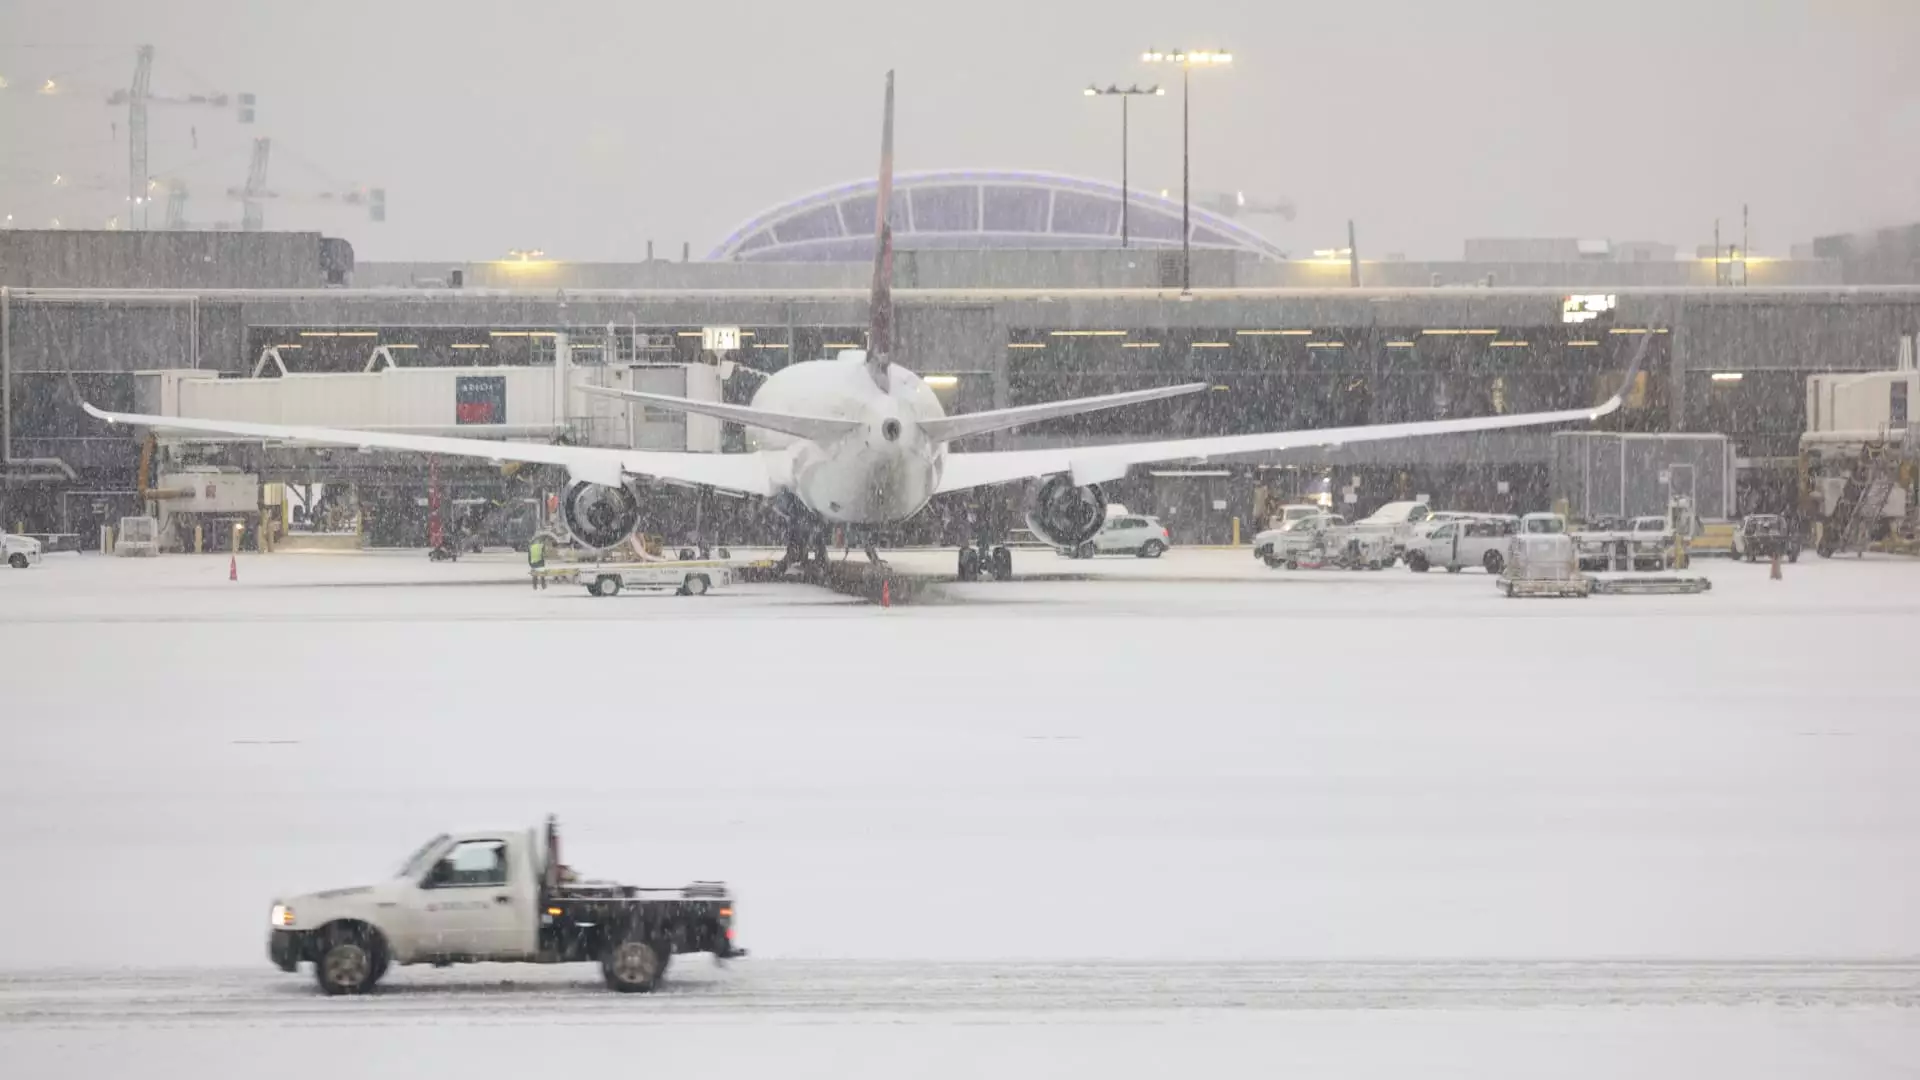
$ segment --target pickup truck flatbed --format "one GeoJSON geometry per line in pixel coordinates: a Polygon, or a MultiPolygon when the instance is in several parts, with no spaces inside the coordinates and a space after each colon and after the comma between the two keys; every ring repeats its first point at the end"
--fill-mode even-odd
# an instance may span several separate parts
{"type": "Polygon", "coordinates": [[[545,829],[440,835],[419,848],[390,880],[376,885],[314,892],[275,901],[270,912],[269,958],[289,973],[310,961],[320,988],[329,995],[369,992],[393,963],[446,965],[471,962],[600,963],[608,987],[620,992],[645,992],[655,989],[674,955],[707,951],[720,961],[747,955],[734,943],[734,901],[725,883],[699,881],[677,888],[645,888],[616,883],[578,881],[558,859],[558,829],[550,819],[545,829]]]}

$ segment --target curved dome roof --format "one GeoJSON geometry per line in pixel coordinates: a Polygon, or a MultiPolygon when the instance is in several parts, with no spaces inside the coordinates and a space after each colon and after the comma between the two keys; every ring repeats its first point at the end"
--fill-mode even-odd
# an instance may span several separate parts
{"type": "MultiPolygon", "coordinates": [[[[902,250],[1108,248],[1119,241],[1122,196],[1119,184],[1037,172],[948,170],[897,174],[891,215],[896,246],[902,250]]],[[[869,179],[820,191],[764,212],[739,226],[707,257],[713,261],[799,262],[862,261],[872,258],[876,180],[869,179]]],[[[1137,190],[1129,192],[1129,244],[1139,248],[1179,248],[1181,243],[1180,202],[1137,190]]],[[[1287,258],[1275,245],[1222,216],[1195,206],[1190,208],[1193,248],[1244,252],[1275,260],[1287,258]]]]}

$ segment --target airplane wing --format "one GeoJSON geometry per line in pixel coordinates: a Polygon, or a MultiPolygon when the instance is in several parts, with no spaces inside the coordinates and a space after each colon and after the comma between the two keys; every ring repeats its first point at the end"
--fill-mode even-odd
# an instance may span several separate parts
{"type": "Polygon", "coordinates": [[[1588,408],[1514,415],[1169,440],[1162,441],[1028,450],[948,454],[936,493],[942,493],[1068,472],[1076,486],[1122,479],[1131,465],[1186,461],[1236,454],[1443,434],[1467,433],[1597,419],[1619,409],[1639,372],[1648,346],[1644,338],[1618,391],[1605,402],[1588,408]]]}
{"type": "Polygon", "coordinates": [[[516,461],[565,467],[573,480],[609,486],[618,485],[630,474],[757,495],[771,494],[771,482],[765,459],[759,453],[733,454],[628,450],[294,425],[284,425],[107,412],[83,402],[86,413],[106,422],[282,442],[298,442],[481,459],[499,462],[516,461]]]}
{"type": "Polygon", "coordinates": [[[1152,389],[955,415],[939,419],[920,421],[920,428],[930,441],[943,442],[1004,430],[1039,421],[1071,416],[1184,395],[1206,390],[1208,383],[1191,383],[1152,389]]]}
{"type": "Polygon", "coordinates": [[[668,410],[708,416],[749,426],[792,435],[821,443],[828,443],[865,427],[860,421],[780,413],[760,408],[694,400],[673,396],[613,388],[585,385],[574,388],[589,395],[635,402],[668,410]]]}

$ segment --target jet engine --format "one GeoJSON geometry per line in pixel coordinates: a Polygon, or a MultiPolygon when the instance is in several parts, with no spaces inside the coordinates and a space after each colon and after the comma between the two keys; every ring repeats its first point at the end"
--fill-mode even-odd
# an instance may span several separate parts
{"type": "Polygon", "coordinates": [[[1092,538],[1104,524],[1107,501],[1098,485],[1074,486],[1067,475],[1061,474],[1047,479],[1033,492],[1026,509],[1026,521],[1035,536],[1055,547],[1074,548],[1092,538]]]}
{"type": "Polygon", "coordinates": [[[633,491],[625,486],[607,486],[581,482],[573,484],[561,499],[560,508],[563,520],[572,538],[582,545],[601,550],[611,548],[627,540],[639,525],[642,507],[633,491]]]}

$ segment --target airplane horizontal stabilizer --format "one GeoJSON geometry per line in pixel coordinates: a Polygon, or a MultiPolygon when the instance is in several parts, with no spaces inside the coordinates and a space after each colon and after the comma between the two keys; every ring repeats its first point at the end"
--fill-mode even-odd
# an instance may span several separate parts
{"type": "Polygon", "coordinates": [[[921,430],[931,442],[944,442],[1004,430],[1035,422],[1099,411],[1194,393],[1207,389],[1207,383],[1191,383],[1158,388],[966,414],[921,422],[921,430]]]}
{"type": "Polygon", "coordinates": [[[579,386],[580,392],[603,397],[627,400],[657,408],[706,416],[824,443],[832,442],[863,427],[859,421],[785,414],[747,406],[732,405],[607,387],[579,386]]]}

